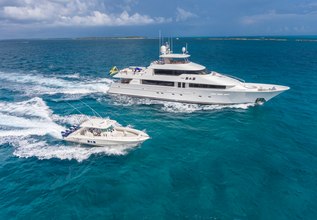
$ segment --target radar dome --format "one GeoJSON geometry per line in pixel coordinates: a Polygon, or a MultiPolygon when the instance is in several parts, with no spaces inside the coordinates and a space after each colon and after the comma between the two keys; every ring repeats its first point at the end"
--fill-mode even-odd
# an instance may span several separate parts
{"type": "Polygon", "coordinates": [[[166,54],[167,49],[166,46],[162,45],[164,46],[161,46],[160,51],[162,54],[166,54]]]}
{"type": "Polygon", "coordinates": [[[182,52],[185,53],[186,53],[186,48],[184,47],[182,47],[182,52]]]}

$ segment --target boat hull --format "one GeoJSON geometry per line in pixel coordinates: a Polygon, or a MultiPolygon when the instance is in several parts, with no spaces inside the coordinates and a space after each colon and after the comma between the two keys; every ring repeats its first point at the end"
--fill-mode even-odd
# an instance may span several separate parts
{"type": "Polygon", "coordinates": [[[86,132],[90,135],[84,135],[80,134],[84,131],[85,128],[81,128],[63,138],[66,141],[78,143],[87,145],[104,147],[105,146],[112,146],[116,145],[125,146],[137,145],[149,139],[150,138],[145,132],[137,130],[132,128],[126,127],[116,127],[117,133],[103,133],[99,135],[93,135],[92,133],[88,132],[86,132]],[[118,135],[119,131],[127,132],[124,134],[118,135]],[[135,136],[131,136],[131,134],[133,135],[135,136]]]}
{"type": "Polygon", "coordinates": [[[109,89],[108,93],[113,94],[125,95],[129,96],[162,100],[178,102],[190,103],[199,104],[231,104],[254,103],[258,102],[260,100],[261,102],[270,100],[272,98],[289,89],[289,87],[282,86],[276,85],[260,84],[249,83],[245,85],[251,88],[254,87],[261,88],[261,90],[257,89],[233,90],[235,89],[196,89],[171,87],[159,86],[137,85],[129,84],[113,83],[109,89]],[[273,88],[274,86],[274,90],[265,88],[273,88]]]}
{"type": "Polygon", "coordinates": [[[66,141],[88,145],[102,147],[109,146],[113,146],[117,145],[121,146],[130,145],[136,145],[140,144],[149,138],[141,138],[138,140],[126,140],[128,141],[122,140],[106,140],[91,138],[87,138],[81,137],[81,138],[69,136],[63,139],[66,141]]]}

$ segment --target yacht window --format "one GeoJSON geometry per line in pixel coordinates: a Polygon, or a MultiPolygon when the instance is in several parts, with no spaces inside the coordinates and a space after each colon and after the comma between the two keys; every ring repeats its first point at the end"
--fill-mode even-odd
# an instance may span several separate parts
{"type": "Polygon", "coordinates": [[[170,59],[170,63],[173,64],[182,64],[190,62],[187,60],[189,59],[184,59],[180,58],[182,59],[172,58],[174,59],[170,59]]]}
{"type": "Polygon", "coordinates": [[[174,86],[174,82],[164,81],[148,80],[142,80],[142,84],[152,85],[167,86],[174,86]]]}
{"type": "Polygon", "coordinates": [[[201,84],[190,83],[189,82],[189,87],[194,88],[204,88],[219,89],[226,89],[226,86],[218,85],[201,84]]]}
{"type": "Polygon", "coordinates": [[[200,75],[204,75],[209,73],[210,72],[206,69],[199,71],[193,71],[177,70],[171,70],[159,69],[155,69],[154,72],[155,75],[171,75],[178,76],[184,74],[191,74],[200,75]]]}
{"type": "Polygon", "coordinates": [[[132,79],[126,79],[122,78],[121,81],[121,83],[125,84],[129,84],[132,79]]]}

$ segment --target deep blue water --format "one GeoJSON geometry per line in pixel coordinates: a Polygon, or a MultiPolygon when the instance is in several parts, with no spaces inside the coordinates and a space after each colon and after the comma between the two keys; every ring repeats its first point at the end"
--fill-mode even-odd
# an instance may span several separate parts
{"type": "Polygon", "coordinates": [[[131,65],[145,66],[158,57],[158,40],[32,40],[0,41],[0,219],[16,218],[21,219],[225,219],[317,219],[317,41],[238,41],[185,38],[175,42],[176,53],[187,41],[193,61],[206,65],[210,69],[236,76],[250,82],[269,83],[290,86],[291,89],[261,106],[243,105],[227,106],[204,106],[108,96],[107,91],[112,80],[106,73],[114,64],[121,68],[131,65]],[[66,103],[76,106],[85,115],[94,115],[81,101],[90,105],[103,116],[112,118],[124,125],[132,125],[138,129],[145,129],[152,139],[135,148],[93,148],[64,142],[59,139],[59,131],[81,116],[66,103]]]}

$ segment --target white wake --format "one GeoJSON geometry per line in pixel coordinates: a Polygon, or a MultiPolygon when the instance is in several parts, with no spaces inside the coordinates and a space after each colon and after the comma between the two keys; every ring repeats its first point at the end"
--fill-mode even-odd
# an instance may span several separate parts
{"type": "MultiPolygon", "coordinates": [[[[255,103],[238,104],[226,105],[206,105],[192,104],[176,102],[165,101],[157,100],[153,100],[146,98],[137,98],[126,96],[117,96],[117,95],[112,97],[113,103],[115,105],[121,106],[144,105],[159,105],[161,110],[166,112],[177,113],[190,113],[198,111],[210,111],[214,110],[231,109],[247,109],[256,105],[255,103]]],[[[97,100],[102,102],[102,98],[97,99],[97,100]]]]}
{"type": "Polygon", "coordinates": [[[0,71],[0,80],[2,80],[1,86],[9,90],[14,91],[22,92],[25,94],[30,96],[47,94],[50,95],[57,94],[80,95],[85,95],[95,93],[107,93],[109,86],[112,82],[112,80],[105,78],[99,78],[93,79],[85,77],[82,77],[77,73],[69,75],[43,75],[35,72],[21,73],[17,72],[13,73],[5,72],[0,71]]]}
{"type": "Polygon", "coordinates": [[[31,157],[36,157],[39,159],[49,159],[53,158],[83,161],[95,154],[110,155],[125,155],[132,146],[120,146],[98,147],[87,147],[80,145],[67,143],[61,140],[60,132],[66,128],[60,124],[75,124],[87,119],[87,116],[81,115],[62,116],[54,114],[46,104],[44,100],[38,97],[36,97],[29,100],[20,102],[0,102],[0,145],[9,144],[13,146],[14,150],[13,154],[18,157],[28,158],[31,157]]]}

